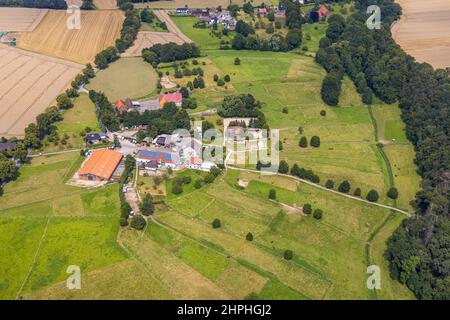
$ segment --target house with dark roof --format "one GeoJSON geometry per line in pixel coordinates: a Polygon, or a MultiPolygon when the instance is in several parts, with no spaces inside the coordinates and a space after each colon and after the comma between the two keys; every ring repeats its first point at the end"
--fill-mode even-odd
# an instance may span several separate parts
{"type": "Polygon", "coordinates": [[[0,152],[3,152],[12,151],[16,149],[16,143],[12,142],[7,142],[3,143],[0,143],[0,152]]]}
{"type": "Polygon", "coordinates": [[[93,133],[91,134],[87,134],[86,137],[86,143],[92,145],[94,144],[107,142],[109,141],[107,136],[105,134],[101,133],[93,133]]]}
{"type": "Polygon", "coordinates": [[[192,10],[186,7],[182,7],[184,8],[177,8],[176,10],[176,14],[179,15],[191,15],[192,11],[192,10]]]}

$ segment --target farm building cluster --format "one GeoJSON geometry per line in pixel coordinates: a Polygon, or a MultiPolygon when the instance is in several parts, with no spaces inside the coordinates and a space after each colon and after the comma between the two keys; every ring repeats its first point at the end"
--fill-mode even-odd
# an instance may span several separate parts
{"type": "Polygon", "coordinates": [[[183,99],[181,92],[175,92],[173,93],[164,93],[160,94],[158,98],[150,100],[142,101],[133,101],[129,98],[123,99],[125,100],[120,99],[116,101],[114,105],[117,112],[121,113],[133,111],[137,111],[143,113],[146,111],[153,111],[162,109],[166,103],[175,103],[176,107],[181,107],[183,99]]]}

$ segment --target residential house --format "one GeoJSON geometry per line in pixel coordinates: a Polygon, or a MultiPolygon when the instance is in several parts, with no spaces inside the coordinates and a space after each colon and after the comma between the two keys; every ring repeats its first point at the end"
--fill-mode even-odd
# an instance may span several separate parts
{"type": "Polygon", "coordinates": [[[190,15],[192,14],[192,10],[186,7],[182,8],[177,8],[176,10],[176,14],[179,15],[190,15]]]}
{"type": "Polygon", "coordinates": [[[12,142],[3,142],[5,143],[0,143],[0,152],[3,152],[14,151],[16,147],[16,143],[12,142]]]}
{"type": "Polygon", "coordinates": [[[167,103],[174,102],[177,107],[181,107],[183,98],[181,93],[180,92],[177,92],[173,93],[169,93],[161,94],[159,98],[159,102],[161,110],[164,106],[166,102],[167,103]]]}
{"type": "Polygon", "coordinates": [[[120,99],[115,102],[115,108],[118,113],[128,112],[135,109],[137,107],[137,103],[132,103],[134,102],[130,100],[132,99],[126,98],[128,99],[122,100],[120,99]]]}
{"type": "Polygon", "coordinates": [[[201,158],[197,157],[191,157],[186,165],[187,168],[197,170],[201,170],[201,169],[203,162],[201,158]]]}
{"type": "Polygon", "coordinates": [[[108,137],[105,134],[101,133],[94,133],[90,134],[87,134],[86,137],[86,143],[90,145],[107,142],[109,141],[108,137]]]}
{"type": "Polygon", "coordinates": [[[144,162],[156,161],[160,167],[172,168],[176,168],[178,162],[174,154],[169,153],[167,152],[155,151],[143,150],[139,150],[136,156],[136,160],[139,164],[144,162]]]}

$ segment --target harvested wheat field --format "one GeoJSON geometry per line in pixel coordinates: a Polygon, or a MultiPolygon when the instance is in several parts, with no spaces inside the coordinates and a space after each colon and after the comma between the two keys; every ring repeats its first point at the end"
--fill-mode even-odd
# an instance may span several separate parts
{"type": "Polygon", "coordinates": [[[21,48],[66,59],[77,62],[82,63],[92,62],[96,54],[107,47],[115,44],[115,40],[119,37],[121,28],[124,18],[123,12],[119,10],[85,11],[81,12],[81,30],[69,30],[66,26],[67,15],[65,11],[50,10],[38,27],[33,32],[25,33],[19,38],[17,46],[21,48]]]}
{"type": "Polygon", "coordinates": [[[19,8],[0,8],[0,31],[17,32],[33,31],[38,25],[47,13],[49,11],[46,9],[41,9],[19,8]]]}
{"type": "Polygon", "coordinates": [[[137,56],[141,56],[142,49],[153,46],[155,44],[163,44],[167,43],[172,42],[179,44],[183,44],[185,42],[175,34],[163,32],[140,31],[138,34],[134,44],[123,53],[122,56],[127,57],[137,56]]]}
{"type": "Polygon", "coordinates": [[[162,10],[154,10],[155,15],[156,15],[159,20],[166,23],[167,28],[169,32],[176,35],[180,38],[185,42],[192,42],[178,27],[172,20],[166,11],[162,10]]]}
{"type": "Polygon", "coordinates": [[[54,102],[58,94],[67,88],[73,79],[82,69],[83,65],[31,52],[0,44],[0,136],[23,136],[25,127],[30,123],[35,121],[36,116],[41,113],[54,102]]]}
{"type": "Polygon", "coordinates": [[[156,44],[163,44],[171,42],[178,43],[176,44],[190,43],[192,42],[176,25],[165,11],[161,10],[154,10],[155,15],[157,16],[159,20],[166,23],[168,32],[140,31],[134,43],[123,55],[125,57],[140,56],[143,49],[152,46],[156,44]]]}
{"type": "Polygon", "coordinates": [[[418,62],[428,62],[436,68],[441,68],[450,67],[450,0],[396,0],[402,7],[403,14],[399,22],[395,23],[392,29],[393,36],[397,43],[409,54],[415,57],[418,62]]]}
{"type": "Polygon", "coordinates": [[[94,4],[97,9],[102,10],[109,9],[113,9],[117,8],[117,1],[115,0],[93,0],[94,4]]]}

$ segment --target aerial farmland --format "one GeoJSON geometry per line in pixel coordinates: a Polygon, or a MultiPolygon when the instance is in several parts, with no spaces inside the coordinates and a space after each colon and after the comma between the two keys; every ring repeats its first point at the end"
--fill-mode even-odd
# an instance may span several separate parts
{"type": "Polygon", "coordinates": [[[67,17],[65,11],[50,10],[45,17],[34,31],[22,34],[17,42],[17,46],[23,49],[61,58],[84,64],[92,61],[97,53],[109,46],[114,45],[115,41],[120,36],[120,31],[124,17],[122,12],[118,10],[111,11],[107,10],[103,11],[81,11],[81,30],[69,30],[66,26],[67,17]]]}
{"type": "Polygon", "coordinates": [[[68,61],[23,50],[4,45],[0,45],[0,68],[1,72],[0,87],[0,135],[11,136],[22,136],[27,125],[35,120],[36,116],[42,112],[51,105],[59,93],[67,88],[73,79],[82,69],[83,65],[68,61]]]}

